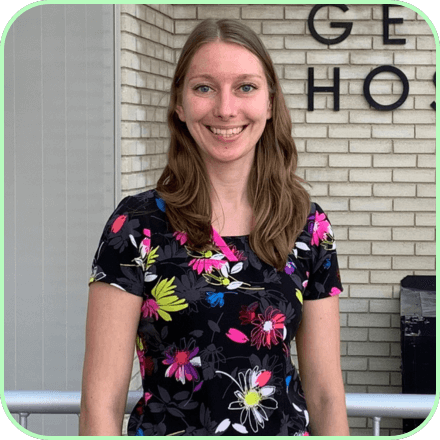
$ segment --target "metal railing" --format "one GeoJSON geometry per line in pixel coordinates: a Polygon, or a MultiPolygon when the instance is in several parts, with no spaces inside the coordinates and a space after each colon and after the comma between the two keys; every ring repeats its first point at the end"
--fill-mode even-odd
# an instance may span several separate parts
{"type": "MultiPolygon", "coordinates": [[[[409,418],[425,419],[433,408],[436,395],[402,394],[378,394],[346,393],[347,416],[361,416],[373,418],[373,436],[380,436],[380,422],[382,417],[409,418]]],[[[19,424],[27,429],[27,417],[32,414],[75,414],[79,415],[81,394],[79,391],[74,392],[60,391],[5,391],[6,404],[11,414],[19,414],[19,424]]],[[[142,391],[129,391],[125,413],[129,414],[142,396],[142,391]]]]}

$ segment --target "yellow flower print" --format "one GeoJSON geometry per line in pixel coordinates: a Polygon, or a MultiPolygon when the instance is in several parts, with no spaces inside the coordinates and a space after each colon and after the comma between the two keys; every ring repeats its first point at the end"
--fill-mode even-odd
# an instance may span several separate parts
{"type": "Polygon", "coordinates": [[[142,341],[137,334],[136,339],[136,345],[137,349],[143,351],[144,349],[144,347],[142,341]]]}
{"type": "Polygon", "coordinates": [[[175,290],[176,286],[172,284],[175,278],[175,276],[169,280],[165,279],[158,282],[151,292],[154,299],[150,298],[145,300],[142,306],[142,311],[143,317],[152,316],[154,315],[157,320],[159,315],[161,317],[167,321],[173,320],[168,312],[173,312],[182,310],[188,307],[188,305],[183,298],[180,298],[173,294],[175,290]]]}
{"type": "Polygon", "coordinates": [[[296,295],[301,304],[303,304],[303,297],[302,292],[298,289],[296,289],[296,295]]]}

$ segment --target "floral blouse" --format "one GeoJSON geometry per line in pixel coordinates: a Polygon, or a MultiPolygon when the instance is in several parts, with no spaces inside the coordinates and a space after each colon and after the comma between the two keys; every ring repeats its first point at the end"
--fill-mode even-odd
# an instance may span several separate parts
{"type": "Polygon", "coordinates": [[[154,189],[123,199],[106,224],[93,263],[90,282],[102,281],[143,298],[136,342],[143,387],[143,396],[132,411],[128,424],[128,435],[149,436],[176,435],[308,435],[309,416],[298,373],[291,361],[290,346],[301,322],[303,301],[323,298],[339,294],[342,290],[332,229],[326,215],[317,204],[312,204],[308,220],[294,247],[282,272],[260,260],[250,247],[248,236],[221,236],[213,229],[213,240],[219,251],[196,252],[188,249],[186,232],[173,231],[167,219],[165,203],[154,189]]]}

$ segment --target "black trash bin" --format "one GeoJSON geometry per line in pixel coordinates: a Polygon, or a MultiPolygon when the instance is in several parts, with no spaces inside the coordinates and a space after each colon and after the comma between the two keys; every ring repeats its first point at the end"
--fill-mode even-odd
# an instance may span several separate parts
{"type": "MultiPolygon", "coordinates": [[[[402,376],[402,394],[436,394],[436,357],[435,334],[436,327],[435,276],[407,276],[401,282],[400,300],[401,310],[401,346],[402,362],[401,366],[402,376]]],[[[422,423],[425,419],[403,419],[403,429],[404,433],[410,432],[422,423]]]]}

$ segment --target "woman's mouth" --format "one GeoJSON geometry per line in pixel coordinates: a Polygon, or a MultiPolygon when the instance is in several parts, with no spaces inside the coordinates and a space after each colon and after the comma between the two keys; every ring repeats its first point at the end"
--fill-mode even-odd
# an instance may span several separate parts
{"type": "Polygon", "coordinates": [[[222,129],[210,126],[206,127],[214,134],[220,136],[225,139],[231,138],[241,133],[247,126],[248,125],[243,125],[245,126],[241,126],[228,129],[222,129]]]}

